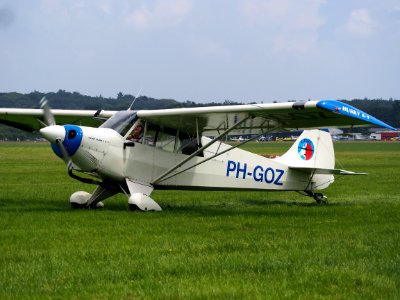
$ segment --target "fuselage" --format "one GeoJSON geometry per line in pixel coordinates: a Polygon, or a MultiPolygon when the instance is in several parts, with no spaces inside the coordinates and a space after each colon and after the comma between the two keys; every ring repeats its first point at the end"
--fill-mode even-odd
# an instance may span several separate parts
{"type": "MultiPolygon", "coordinates": [[[[139,142],[131,143],[129,147],[124,146],[126,139],[113,129],[65,125],[65,134],[63,142],[67,149],[73,149],[70,154],[74,169],[91,174],[101,179],[111,180],[117,182],[122,182],[127,178],[134,181],[152,185],[154,179],[188,157],[188,155],[171,151],[152,145],[147,145],[139,142]],[[71,134],[71,130],[78,132],[78,134],[71,134]]],[[[287,165],[274,159],[267,158],[236,148],[202,163],[203,160],[227,149],[230,145],[217,142],[205,150],[201,156],[195,156],[185,164],[170,174],[172,175],[181,170],[196,164],[200,164],[181,173],[154,184],[154,188],[175,189],[193,189],[228,190],[232,189],[251,190],[304,190],[309,182],[309,177],[299,172],[290,171],[287,165]]],[[[210,139],[203,137],[202,144],[208,143],[210,139]]],[[[56,150],[58,146],[52,146],[56,150]]]]}

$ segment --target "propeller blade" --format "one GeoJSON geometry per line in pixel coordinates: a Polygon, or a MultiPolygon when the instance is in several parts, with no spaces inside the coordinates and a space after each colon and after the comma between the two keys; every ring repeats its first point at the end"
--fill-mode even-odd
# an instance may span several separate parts
{"type": "Polygon", "coordinates": [[[52,143],[56,143],[59,148],[61,152],[61,156],[67,165],[68,172],[72,171],[72,161],[70,157],[68,152],[63,143],[63,138],[61,136],[65,135],[65,129],[61,126],[56,125],[55,119],[47,100],[44,96],[40,101],[40,106],[43,111],[43,116],[47,126],[39,131],[42,135],[44,137],[52,143]]]}
{"type": "Polygon", "coordinates": [[[63,159],[67,165],[67,169],[70,170],[72,169],[72,162],[70,157],[61,139],[56,139],[56,143],[60,149],[61,151],[62,157],[63,159]]]}
{"type": "Polygon", "coordinates": [[[56,125],[56,123],[54,117],[48,104],[48,100],[44,97],[40,100],[40,107],[42,108],[45,121],[47,125],[47,126],[56,125]]]}

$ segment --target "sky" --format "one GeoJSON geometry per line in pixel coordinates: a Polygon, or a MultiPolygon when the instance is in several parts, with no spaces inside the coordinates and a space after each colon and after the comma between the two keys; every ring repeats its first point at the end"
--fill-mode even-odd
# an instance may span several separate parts
{"type": "Polygon", "coordinates": [[[400,0],[167,0],[0,0],[0,92],[56,92],[60,89],[92,96],[115,97],[119,93],[135,95],[139,93],[151,97],[186,101],[205,102],[230,100],[246,103],[294,100],[343,99],[366,98],[400,99],[400,0]]]}

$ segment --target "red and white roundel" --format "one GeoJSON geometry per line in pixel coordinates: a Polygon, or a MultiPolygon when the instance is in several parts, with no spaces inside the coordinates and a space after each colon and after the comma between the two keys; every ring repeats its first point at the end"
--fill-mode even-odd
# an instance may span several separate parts
{"type": "Polygon", "coordinates": [[[298,145],[298,153],[300,157],[304,160],[308,161],[309,160],[313,157],[315,150],[314,144],[313,143],[310,139],[306,138],[305,138],[301,140],[298,145]]]}

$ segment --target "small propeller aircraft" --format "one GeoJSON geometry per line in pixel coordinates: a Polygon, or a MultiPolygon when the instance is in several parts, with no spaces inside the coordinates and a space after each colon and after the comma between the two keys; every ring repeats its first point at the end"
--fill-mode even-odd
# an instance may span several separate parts
{"type": "Polygon", "coordinates": [[[327,187],[334,181],[334,175],[353,175],[366,174],[336,169],[333,144],[329,133],[314,128],[366,126],[376,125],[394,130],[391,126],[356,108],[336,100],[222,106],[152,110],[136,110],[116,111],[64,110],[50,109],[47,100],[42,98],[41,109],[24,109],[0,108],[0,122],[18,128],[29,131],[39,130],[42,136],[49,141],[54,152],[66,162],[69,176],[79,181],[97,186],[92,194],[81,191],[73,193],[70,198],[72,207],[96,208],[103,205],[102,201],[118,193],[126,193],[130,208],[145,211],[160,211],[161,207],[150,197],[153,189],[223,190],[255,190],[298,191],[312,197],[319,203],[324,202],[327,198],[318,191],[327,187]],[[253,136],[250,141],[268,133],[292,129],[305,129],[286,153],[282,157],[267,158],[237,148],[248,140],[230,145],[220,142],[229,135],[253,136]]]}

